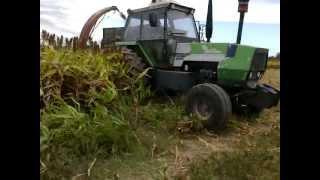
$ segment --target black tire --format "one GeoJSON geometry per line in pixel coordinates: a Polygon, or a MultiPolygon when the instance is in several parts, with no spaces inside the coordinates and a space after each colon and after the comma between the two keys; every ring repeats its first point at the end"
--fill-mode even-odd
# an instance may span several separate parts
{"type": "Polygon", "coordinates": [[[214,84],[206,83],[197,85],[190,89],[187,95],[186,100],[186,113],[192,114],[196,116],[200,119],[205,121],[205,125],[207,129],[214,130],[221,130],[225,128],[232,112],[232,107],[230,99],[228,95],[222,88],[214,84]]]}
{"type": "Polygon", "coordinates": [[[227,112],[230,114],[228,115],[232,114],[232,104],[231,99],[224,89],[217,85],[209,83],[204,84],[207,85],[211,87],[212,88],[216,88],[218,91],[219,92],[223,95],[227,104],[227,109],[228,107],[227,112]]]}

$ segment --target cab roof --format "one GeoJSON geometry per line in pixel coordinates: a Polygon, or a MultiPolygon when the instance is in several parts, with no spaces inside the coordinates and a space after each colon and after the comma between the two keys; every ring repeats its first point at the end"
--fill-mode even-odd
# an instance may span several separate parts
{"type": "Polygon", "coordinates": [[[192,8],[175,3],[169,2],[164,2],[166,3],[161,3],[151,4],[151,5],[146,7],[133,10],[128,9],[128,14],[132,14],[139,13],[147,11],[155,10],[163,8],[174,9],[186,12],[188,13],[189,12],[193,14],[195,10],[196,9],[192,8]]]}

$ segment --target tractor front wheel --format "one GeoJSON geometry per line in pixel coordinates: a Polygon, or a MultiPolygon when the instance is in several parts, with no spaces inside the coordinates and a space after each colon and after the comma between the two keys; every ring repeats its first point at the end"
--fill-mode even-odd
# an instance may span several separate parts
{"type": "Polygon", "coordinates": [[[228,120],[232,112],[232,107],[230,99],[228,95],[222,88],[214,84],[206,83],[197,85],[190,89],[187,95],[186,100],[186,112],[195,116],[199,119],[204,121],[206,127],[211,130],[221,130],[225,128],[228,120]]]}

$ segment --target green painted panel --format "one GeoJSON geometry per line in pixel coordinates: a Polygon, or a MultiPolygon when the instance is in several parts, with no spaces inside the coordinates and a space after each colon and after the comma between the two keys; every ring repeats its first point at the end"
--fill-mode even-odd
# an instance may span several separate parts
{"type": "Polygon", "coordinates": [[[140,48],[148,55],[149,59],[150,60],[153,67],[157,67],[166,66],[170,63],[168,58],[164,57],[163,51],[164,45],[164,41],[162,40],[143,40],[136,42],[138,43],[140,48]]]}
{"type": "Polygon", "coordinates": [[[249,72],[251,66],[251,62],[256,48],[250,46],[240,45],[239,45],[237,49],[235,57],[226,59],[226,60],[219,63],[218,68],[218,80],[220,81],[237,80],[241,81],[246,80],[247,73],[249,72]]]}
{"type": "Polygon", "coordinates": [[[213,43],[214,48],[220,51],[225,54],[226,54],[227,50],[229,44],[227,43],[213,43]]]}
{"type": "Polygon", "coordinates": [[[201,48],[201,43],[192,43],[191,45],[192,53],[199,54],[203,53],[202,46],[201,48]]]}
{"type": "MultiPolygon", "coordinates": [[[[238,45],[237,51],[235,56],[231,58],[227,58],[219,63],[218,68],[218,80],[221,81],[241,81],[246,80],[247,74],[251,66],[251,64],[252,58],[256,48],[254,47],[249,46],[245,45],[238,45]]],[[[192,54],[226,54],[228,49],[229,43],[191,43],[192,54]]]]}
{"type": "Polygon", "coordinates": [[[155,59],[154,61],[153,56],[151,56],[149,51],[148,50],[148,49],[143,48],[143,46],[139,43],[138,42],[138,46],[145,57],[149,64],[150,65],[153,67],[154,65],[155,67],[155,59]]]}
{"type": "Polygon", "coordinates": [[[192,54],[201,54],[206,53],[213,54],[217,53],[221,54],[221,53],[225,54],[227,49],[228,45],[227,43],[191,43],[192,54]]]}

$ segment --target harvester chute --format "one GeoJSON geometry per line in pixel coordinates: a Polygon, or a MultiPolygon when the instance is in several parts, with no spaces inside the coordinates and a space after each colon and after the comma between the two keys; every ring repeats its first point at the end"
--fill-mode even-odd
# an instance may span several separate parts
{"type": "Polygon", "coordinates": [[[84,48],[86,47],[86,44],[89,39],[99,18],[103,16],[105,14],[111,11],[115,11],[119,12],[121,17],[125,20],[126,20],[126,16],[121,12],[119,10],[116,6],[110,6],[112,7],[107,7],[98,11],[91,16],[84,25],[81,31],[79,39],[79,48],[83,49],[84,48]]]}

